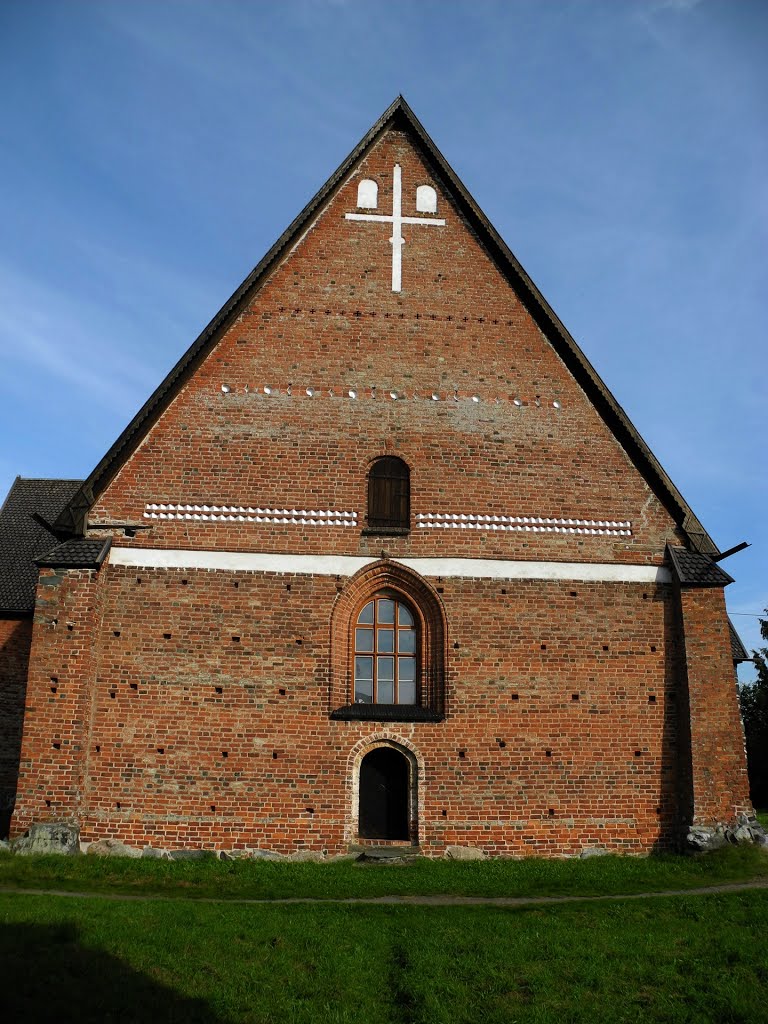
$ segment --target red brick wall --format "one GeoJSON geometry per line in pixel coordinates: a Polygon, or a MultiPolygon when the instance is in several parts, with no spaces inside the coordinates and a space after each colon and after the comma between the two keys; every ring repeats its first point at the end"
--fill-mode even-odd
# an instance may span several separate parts
{"type": "MultiPolygon", "coordinates": [[[[389,450],[407,460],[412,472],[412,511],[632,520],[632,538],[419,530],[385,543],[392,557],[443,554],[489,557],[642,562],[660,562],[666,540],[676,536],[674,524],[462,219],[438,181],[439,213],[446,227],[404,227],[403,292],[391,292],[390,226],[346,221],[343,214],[356,210],[357,182],[366,175],[380,180],[380,210],[390,209],[392,166],[397,159],[403,167],[404,213],[414,212],[415,185],[431,180],[428,170],[403,134],[390,131],[337,192],[296,249],[285,258],[246,310],[225,330],[217,346],[99,500],[90,521],[140,520],[147,502],[226,504],[273,508],[366,510],[366,471],[371,459],[389,450]],[[392,388],[408,396],[397,402],[389,397],[392,388]],[[344,396],[350,388],[358,391],[357,401],[344,396]],[[265,398],[264,386],[280,391],[265,398]]],[[[354,530],[277,525],[155,521],[152,531],[137,538],[134,544],[166,547],[380,555],[381,541],[354,530]]]]}
{"type": "MultiPolygon", "coordinates": [[[[89,735],[81,753],[88,765],[79,811],[85,840],[112,835],[138,845],[264,846],[286,852],[305,847],[340,852],[354,836],[351,829],[354,749],[383,735],[411,745],[423,765],[419,795],[420,841],[427,851],[438,855],[447,843],[476,844],[491,853],[571,853],[593,843],[635,852],[671,845],[677,834],[675,658],[668,586],[450,579],[440,584],[448,629],[445,722],[416,723],[331,722],[329,621],[338,593],[335,577],[190,571],[107,569],[102,570],[105,609],[97,636],[98,664],[89,735]]],[[[76,696],[63,656],[35,640],[36,713],[25,743],[26,785],[17,825],[72,807],[76,775],[65,750],[50,751],[52,736],[62,736],[76,696]],[[50,674],[56,670],[67,697],[44,696],[50,674]]],[[[89,593],[74,603],[83,609],[93,598],[86,578],[72,582],[89,593]]],[[[76,713],[87,719],[86,700],[78,701],[76,713]]]]}
{"type": "Polygon", "coordinates": [[[16,834],[37,820],[78,820],[87,789],[85,756],[94,689],[94,678],[99,654],[100,604],[103,591],[95,572],[87,570],[54,571],[45,569],[40,573],[31,647],[17,803],[12,826],[16,834]]]}
{"type": "Polygon", "coordinates": [[[23,723],[25,694],[32,625],[31,618],[13,619],[0,619],[0,839],[7,834],[9,815],[15,801],[23,723]]]}
{"type": "Polygon", "coordinates": [[[751,813],[743,731],[729,643],[729,635],[723,590],[718,588],[684,588],[681,593],[686,669],[691,726],[691,762],[694,823],[729,822],[739,813],[751,813]]]}

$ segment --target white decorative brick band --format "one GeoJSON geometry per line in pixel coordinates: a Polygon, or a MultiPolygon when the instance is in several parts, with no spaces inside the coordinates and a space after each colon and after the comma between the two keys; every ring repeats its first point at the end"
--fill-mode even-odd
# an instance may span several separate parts
{"type": "Polygon", "coordinates": [[[555,533],[596,536],[632,536],[631,521],[599,520],[524,516],[451,514],[447,513],[421,513],[416,515],[417,528],[426,528],[487,530],[542,533],[555,533]]]}
{"type": "Polygon", "coordinates": [[[152,503],[145,506],[143,517],[148,519],[226,522],[246,522],[300,525],[357,527],[357,513],[353,511],[262,508],[258,507],[201,505],[161,503],[152,503]]]}

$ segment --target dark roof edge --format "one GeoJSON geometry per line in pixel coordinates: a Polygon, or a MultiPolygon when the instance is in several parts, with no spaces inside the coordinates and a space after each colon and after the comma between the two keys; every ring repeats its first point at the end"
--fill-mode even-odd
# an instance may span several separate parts
{"type": "Polygon", "coordinates": [[[516,285],[525,296],[538,324],[625,449],[647,478],[648,472],[656,479],[658,496],[668,508],[670,499],[678,515],[673,516],[691,540],[695,549],[719,554],[718,548],[647,444],[575,340],[466,188],[456,175],[436,145],[403,99],[402,105],[414,128],[426,144],[430,155],[437,162],[457,193],[467,204],[472,219],[492,243],[491,248],[508,276],[510,268],[516,285]]]}
{"type": "Polygon", "coordinates": [[[404,100],[400,96],[390,106],[277,240],[261,260],[220,309],[141,408],[92,472],[54,525],[75,535],[83,535],[86,515],[96,499],[141,441],[152,424],[171,402],[178,390],[206,354],[206,350],[224,324],[237,314],[241,306],[254,288],[269,272],[292,240],[361,155],[381,132],[404,100]]]}
{"type": "Polygon", "coordinates": [[[96,549],[96,545],[91,541],[79,541],[75,539],[57,545],[45,554],[34,559],[35,564],[41,568],[70,568],[99,569],[111,547],[112,537],[104,537],[100,548],[96,549]],[[68,545],[82,548],[86,546],[89,550],[85,553],[76,554],[74,557],[65,551],[68,545]]]}
{"type": "Polygon", "coordinates": [[[748,653],[730,617],[728,617],[728,621],[731,644],[731,648],[734,662],[737,663],[752,661],[753,659],[748,653]]]}
{"type": "Polygon", "coordinates": [[[16,610],[11,608],[0,608],[0,620],[21,620],[33,618],[33,610],[28,609],[20,609],[16,610]]]}
{"type": "Polygon", "coordinates": [[[19,475],[17,475],[4,498],[3,502],[0,505],[0,517],[2,517],[3,512],[4,512],[9,501],[11,495],[18,482],[22,479],[19,475]]]}
{"type": "Polygon", "coordinates": [[[124,430],[53,525],[73,535],[83,535],[87,514],[91,506],[206,354],[221,328],[232,318],[269,273],[297,234],[386,127],[402,117],[413,131],[428,162],[436,166],[451,187],[459,207],[484,242],[504,274],[524,300],[537,323],[623,447],[689,539],[694,549],[714,554],[720,551],[576,342],[458,177],[401,95],[385,111],[217,313],[124,430]]]}
{"type": "Polygon", "coordinates": [[[666,547],[674,572],[681,586],[686,587],[723,587],[735,582],[734,578],[724,570],[713,560],[709,554],[701,552],[691,552],[687,549],[668,543],[666,547]]]}

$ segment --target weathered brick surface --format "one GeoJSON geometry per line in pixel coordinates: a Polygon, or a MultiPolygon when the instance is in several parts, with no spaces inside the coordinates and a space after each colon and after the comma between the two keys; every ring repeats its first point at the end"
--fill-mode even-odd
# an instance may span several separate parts
{"type": "Polygon", "coordinates": [[[9,619],[0,618],[0,838],[7,831],[10,811],[14,807],[23,724],[24,702],[32,624],[31,618],[9,619]]]}
{"type": "MultiPolygon", "coordinates": [[[[96,643],[100,651],[89,735],[85,741],[88,780],[79,809],[85,839],[117,836],[127,842],[175,845],[264,845],[286,852],[306,846],[338,852],[355,836],[351,752],[357,743],[384,736],[411,744],[425,766],[419,794],[420,841],[435,854],[447,843],[477,844],[492,853],[571,852],[593,842],[635,852],[671,844],[676,831],[675,737],[677,732],[674,639],[670,637],[670,592],[666,586],[445,580],[441,597],[449,627],[445,701],[448,717],[440,723],[331,722],[329,620],[338,595],[334,577],[110,568],[103,570],[104,612],[96,643]]],[[[42,759],[54,782],[27,794],[23,821],[62,814],[58,789],[72,784],[67,750],[50,751],[51,738],[62,735],[71,712],[60,695],[34,716],[38,754],[27,746],[40,778],[42,759]]],[[[70,685],[65,659],[50,666],[63,688],[70,685]]]]}
{"type": "MultiPolygon", "coordinates": [[[[419,530],[386,543],[391,556],[448,555],[644,562],[661,560],[665,540],[675,536],[674,524],[458,214],[442,188],[438,211],[446,220],[445,228],[404,227],[403,292],[391,292],[389,225],[346,222],[344,213],[356,210],[357,181],[367,176],[380,180],[380,209],[391,209],[392,164],[403,166],[403,196],[412,198],[417,184],[431,181],[429,173],[404,135],[389,133],[337,193],[300,244],[271,276],[248,311],[239,317],[99,501],[90,521],[140,520],[147,502],[230,504],[275,508],[365,510],[367,465],[386,450],[403,457],[412,468],[412,511],[632,520],[633,538],[419,530]],[[390,391],[406,392],[406,399],[392,401],[390,391]],[[350,388],[359,392],[356,401],[344,396],[350,388]],[[266,398],[264,385],[280,392],[266,398]]],[[[382,542],[352,530],[254,524],[155,522],[151,535],[143,534],[133,543],[186,548],[379,554],[382,542]]]]}
{"type": "Polygon", "coordinates": [[[55,571],[44,568],[41,572],[37,593],[24,720],[24,730],[16,809],[13,821],[14,832],[22,831],[36,820],[78,820],[87,785],[85,757],[90,726],[91,707],[95,698],[95,673],[99,655],[100,607],[103,591],[95,572],[88,570],[55,571]]]}
{"type": "Polygon", "coordinates": [[[424,700],[446,717],[440,722],[388,723],[331,720],[332,710],[351,701],[349,633],[357,609],[392,558],[447,557],[661,565],[667,541],[686,543],[668,511],[643,479],[405,136],[391,130],[376,144],[234,322],[97,501],[89,524],[141,521],[148,502],[356,511],[356,527],[154,519],[134,539],[115,532],[120,547],[299,554],[364,555],[378,563],[355,576],[105,567],[99,572],[43,573],[35,622],[16,829],[41,818],[77,817],[87,840],[113,836],[134,844],[342,850],[356,837],[355,781],[361,755],[373,744],[391,742],[408,751],[418,779],[414,838],[436,855],[448,844],[478,845],[490,853],[571,853],[591,844],[638,852],[671,846],[691,816],[692,778],[698,816],[731,816],[744,803],[723,597],[677,595],[669,585],[439,577],[415,582],[396,569],[386,585],[402,586],[421,609],[429,643],[424,700]],[[365,533],[366,475],[372,459],[384,453],[398,454],[411,466],[412,515],[434,512],[632,521],[632,536],[415,528],[400,537],[365,533]],[[389,225],[348,222],[360,177],[379,180],[381,212],[391,209],[392,165],[403,168],[404,213],[413,214],[416,185],[434,183],[445,228],[405,227],[402,293],[392,293],[389,225]],[[687,725],[688,693],[696,724],[687,725]]]}
{"type": "Polygon", "coordinates": [[[690,717],[692,780],[692,806],[694,823],[732,820],[738,813],[751,813],[742,724],[728,642],[729,638],[723,591],[718,588],[682,588],[681,599],[686,671],[690,717]]]}

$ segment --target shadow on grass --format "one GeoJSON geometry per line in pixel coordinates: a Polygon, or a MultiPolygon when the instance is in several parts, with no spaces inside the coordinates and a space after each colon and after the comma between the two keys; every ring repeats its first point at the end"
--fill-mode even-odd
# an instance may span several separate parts
{"type": "Polygon", "coordinates": [[[51,925],[14,924],[0,927],[0,991],[2,995],[2,1016],[4,1021],[50,1022],[61,1024],[145,1024],[219,1024],[220,1020],[204,1001],[185,997],[163,984],[137,972],[121,960],[107,953],[81,945],[78,929],[71,924],[51,925]]]}

